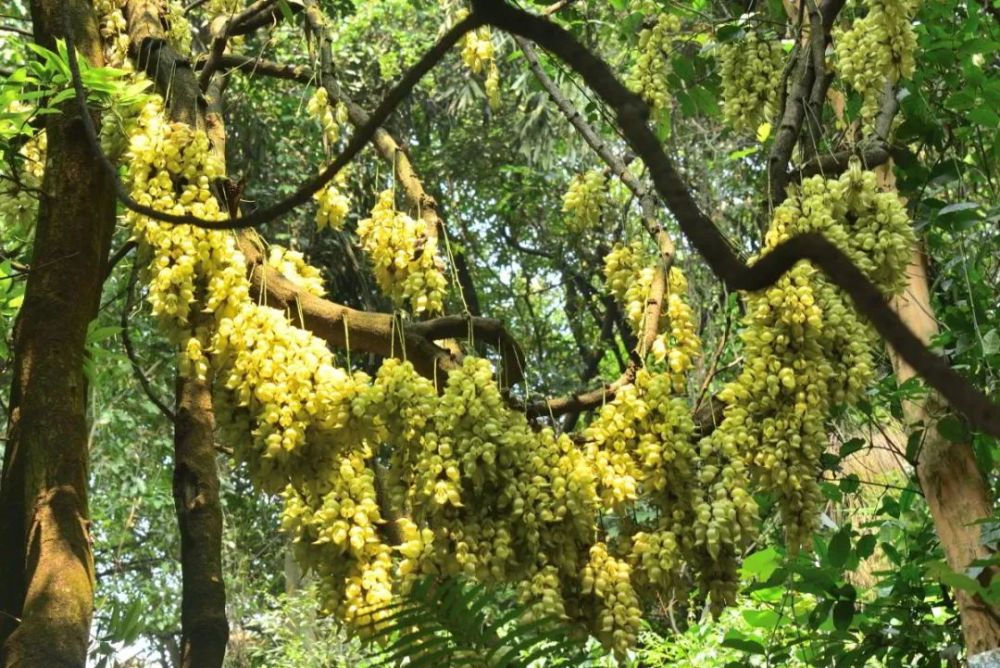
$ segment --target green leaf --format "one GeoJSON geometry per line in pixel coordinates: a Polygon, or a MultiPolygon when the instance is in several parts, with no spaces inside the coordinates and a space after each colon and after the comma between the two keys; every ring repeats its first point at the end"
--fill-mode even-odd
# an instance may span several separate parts
{"type": "Polygon", "coordinates": [[[773,572],[778,568],[781,563],[781,558],[774,547],[769,547],[762,550],[758,551],[745,558],[743,562],[742,569],[744,576],[756,576],[760,581],[768,580],[773,572]]]}
{"type": "Polygon", "coordinates": [[[724,647],[732,648],[750,654],[765,654],[765,649],[762,643],[754,638],[748,637],[734,629],[727,632],[725,637],[721,644],[724,647]]]}
{"type": "Polygon", "coordinates": [[[742,616],[751,627],[757,628],[772,629],[778,626],[781,620],[781,616],[773,610],[753,610],[751,609],[742,611],[742,616]]]}
{"type": "Polygon", "coordinates": [[[984,356],[985,355],[994,355],[1000,353],[1000,334],[997,329],[990,329],[983,337],[981,343],[984,356]]]}
{"type": "Polygon", "coordinates": [[[970,433],[966,424],[956,416],[952,415],[948,415],[937,423],[936,428],[939,434],[949,441],[956,443],[962,443],[967,442],[970,437],[970,433]]]}
{"type": "Polygon", "coordinates": [[[845,442],[840,447],[840,454],[841,458],[845,458],[854,453],[862,449],[865,445],[865,441],[860,438],[852,438],[845,442]]]}
{"type": "Polygon", "coordinates": [[[851,553],[851,530],[849,526],[843,526],[832,538],[828,547],[827,556],[827,560],[830,565],[835,568],[842,568],[846,565],[851,553]]]}
{"type": "Polygon", "coordinates": [[[877,538],[876,534],[868,534],[858,539],[855,550],[859,558],[867,558],[873,554],[877,542],[877,538]]]}
{"type": "Polygon", "coordinates": [[[842,632],[849,629],[855,614],[855,602],[851,600],[840,600],[833,606],[832,615],[834,626],[837,630],[842,632]]]}

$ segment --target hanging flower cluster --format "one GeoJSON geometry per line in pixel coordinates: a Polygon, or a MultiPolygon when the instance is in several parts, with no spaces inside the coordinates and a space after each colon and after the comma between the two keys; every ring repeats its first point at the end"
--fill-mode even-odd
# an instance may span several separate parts
{"type": "MultiPolygon", "coordinates": [[[[44,174],[47,139],[45,131],[41,130],[30,137],[21,147],[16,160],[0,162],[0,218],[9,229],[24,232],[33,228],[38,212],[38,198],[44,174]]],[[[27,108],[14,104],[8,111],[15,112],[28,112],[27,108]]]]}
{"type": "Polygon", "coordinates": [[[326,292],[320,270],[306,262],[304,256],[301,252],[286,249],[273,243],[269,250],[267,264],[275,269],[283,276],[294,284],[304,289],[311,294],[322,297],[326,292]]]}
{"type": "Polygon", "coordinates": [[[837,28],[833,32],[836,66],[840,78],[864,97],[861,112],[862,118],[870,120],[876,115],[886,81],[894,83],[912,75],[915,67],[914,55],[917,40],[913,25],[913,19],[920,5],[920,0],[865,0],[868,12],[863,18],[855,20],[848,29],[837,28]]]}
{"type": "MultiPolygon", "coordinates": [[[[324,609],[362,628],[387,616],[384,606],[423,575],[465,575],[487,583],[514,582],[533,615],[553,614],[580,621],[621,656],[635,642],[644,598],[657,594],[682,597],[696,584],[717,609],[735,597],[737,559],[756,531],[757,509],[748,488],[751,478],[777,496],[792,539],[802,539],[814,512],[817,445],[832,404],[857,398],[871,375],[870,336],[839,292],[803,262],[771,289],[748,297],[744,341],[745,369],[720,395],[728,404],[722,425],[700,441],[683,392],[700,346],[681,271],[671,268],[651,366],[643,368],[595,415],[576,443],[569,435],[537,428],[506,402],[487,360],[468,356],[439,383],[419,375],[407,361],[385,359],[374,378],[340,368],[324,341],[290,323],[288,314],[251,299],[245,261],[231,232],[167,225],[130,213],[127,218],[150,261],[147,275],[152,311],[181,349],[181,374],[214,380],[216,414],[223,433],[259,488],[284,494],[283,528],[294,539],[296,556],[319,580],[324,609]],[[602,517],[617,518],[617,536],[605,535],[602,517]],[[654,512],[642,522],[633,513],[639,505],[654,512]]],[[[766,248],[796,233],[821,230],[887,292],[898,290],[912,237],[901,204],[892,194],[877,191],[873,175],[854,168],[838,180],[808,179],[775,212],[766,248]]],[[[210,186],[223,172],[204,132],[167,120],[156,97],[136,117],[127,154],[131,192],[139,202],[170,213],[225,218],[210,186]]],[[[445,280],[436,259],[436,238],[418,221],[396,210],[389,190],[357,231],[385,291],[417,312],[441,310],[445,280]]],[[[638,244],[614,248],[605,268],[610,291],[624,304],[632,326],[640,330],[656,272],[638,244]]],[[[273,246],[267,259],[282,275],[316,295],[322,292],[319,273],[299,254],[273,246]]]]}
{"type": "MultiPolygon", "coordinates": [[[[769,289],[747,296],[745,328],[741,334],[746,362],[740,375],[720,392],[719,398],[727,404],[725,418],[708,441],[738,449],[746,460],[758,485],[775,495],[781,508],[789,544],[794,548],[806,542],[817,524],[820,496],[816,475],[819,459],[827,446],[826,424],[834,405],[857,401],[874,377],[873,346],[875,339],[871,329],[852,308],[850,299],[805,261],[796,266],[769,289]]],[[[898,293],[905,284],[905,270],[914,239],[906,212],[895,193],[877,190],[875,175],[854,165],[838,179],[811,178],[804,181],[775,212],[766,239],[765,252],[798,233],[819,232],[844,251],[886,295],[898,293]]]]}
{"type": "MultiPolygon", "coordinates": [[[[496,63],[495,49],[490,28],[486,26],[482,26],[466,33],[462,40],[462,59],[473,74],[478,75],[486,72],[484,87],[487,100],[491,108],[495,110],[499,108],[500,103],[499,88],[499,70],[496,63]]],[[[456,17],[456,22],[464,19],[468,14],[467,10],[461,10],[456,17]]]]}
{"type": "Polygon", "coordinates": [[[183,55],[190,53],[193,40],[193,29],[187,17],[183,4],[177,0],[171,0],[165,4],[164,22],[166,27],[167,40],[173,48],[183,55]]]}
{"type": "MultiPolygon", "coordinates": [[[[692,310],[686,299],[688,288],[687,280],[679,268],[671,267],[667,275],[667,289],[657,328],[658,333],[648,351],[656,362],[667,362],[675,387],[678,391],[682,391],[689,373],[693,369],[694,361],[700,354],[701,345],[695,329],[692,310]]],[[[645,323],[647,302],[657,273],[641,243],[635,242],[628,245],[616,244],[605,258],[604,270],[607,289],[621,305],[636,337],[641,337],[645,323]]]]}
{"type": "Polygon", "coordinates": [[[646,0],[633,3],[633,10],[643,12],[646,16],[646,26],[640,31],[638,39],[638,54],[627,79],[627,86],[642,97],[652,108],[654,113],[669,109],[670,97],[668,78],[671,73],[672,41],[682,28],[679,16],[663,11],[662,5],[646,0]]]}
{"type": "MultiPolygon", "coordinates": [[[[318,229],[327,227],[334,230],[342,230],[352,203],[346,189],[347,185],[348,170],[343,169],[329,182],[313,196],[318,203],[315,221],[318,229]]],[[[342,102],[333,107],[330,103],[326,88],[319,87],[307,104],[307,113],[318,121],[322,127],[324,143],[327,151],[339,141],[343,128],[349,121],[347,108],[342,102]]]]}
{"type": "Polygon", "coordinates": [[[378,285],[392,300],[397,307],[408,305],[414,314],[435,313],[443,310],[443,301],[447,284],[443,271],[443,263],[437,253],[437,236],[433,230],[428,230],[426,220],[413,218],[407,214],[396,210],[393,190],[386,190],[381,193],[369,217],[358,222],[357,233],[363,249],[371,260],[378,285]]]}
{"type": "Polygon", "coordinates": [[[574,176],[563,198],[562,211],[566,216],[567,227],[572,233],[580,234],[587,231],[599,229],[601,218],[610,205],[610,195],[606,178],[600,170],[591,170],[574,176]]]}
{"type": "Polygon", "coordinates": [[[742,39],[719,47],[722,87],[722,108],[724,119],[735,130],[741,132],[755,132],[761,124],[769,121],[776,112],[776,105],[784,58],[784,50],[779,40],[766,40],[752,31],[742,39]]]}

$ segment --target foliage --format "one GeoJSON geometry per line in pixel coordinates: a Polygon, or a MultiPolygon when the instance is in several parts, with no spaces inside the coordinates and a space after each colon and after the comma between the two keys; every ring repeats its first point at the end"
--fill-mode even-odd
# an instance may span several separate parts
{"type": "Polygon", "coordinates": [[[574,639],[563,621],[556,617],[533,615],[527,606],[512,604],[483,585],[473,585],[456,578],[439,582],[432,578],[424,578],[414,584],[398,603],[387,607],[388,616],[381,616],[372,639],[386,644],[378,653],[379,662],[396,665],[405,658],[410,661],[405,665],[488,666],[527,667],[543,659],[546,666],[588,666],[586,653],[579,641],[574,639]]]}

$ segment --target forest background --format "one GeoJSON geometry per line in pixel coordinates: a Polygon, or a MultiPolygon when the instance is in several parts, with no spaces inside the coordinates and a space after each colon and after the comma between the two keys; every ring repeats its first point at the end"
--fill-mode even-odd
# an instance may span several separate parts
{"type": "MultiPolygon", "coordinates": [[[[70,426],[31,442],[50,482],[63,462],[79,460],[86,542],[92,549],[93,600],[77,600],[76,641],[51,643],[69,665],[217,665],[190,658],[199,623],[214,630],[206,643],[227,666],[366,665],[380,653],[317,609],[325,602],[321,579],[302,572],[283,526],[280,490],[259,491],[259,471],[227,437],[207,438],[209,451],[185,450],[185,387],[200,359],[171,339],[142,266],[150,256],[123,204],[117,225],[70,231],[64,221],[114,217],[112,189],[81,132],[64,37],[70,26],[106,154],[126,165],[129,129],[153,93],[167,94],[171,117],[206,127],[229,173],[211,192],[249,215],[285,198],[344,149],[391,89],[466,10],[458,3],[405,0],[293,2],[65,2],[12,0],[0,14],[0,130],[5,162],[0,171],[0,408],[7,423],[2,501],[34,497],[13,462],[17,406],[26,407],[23,358],[32,345],[48,347],[64,364],[43,410],[56,425],[65,396],[70,426]],[[192,555],[200,530],[183,502],[185,465],[219,504],[212,554],[192,555]],[[62,292],[58,310],[32,324],[26,307],[32,280],[62,292]],[[194,609],[188,586],[224,574],[224,596],[194,609]],[[38,209],[39,193],[53,193],[54,205],[38,209]],[[151,83],[144,87],[130,72],[146,69],[151,83]]],[[[364,312],[396,314],[374,344],[342,317],[325,331],[340,365],[375,376],[382,358],[406,354],[396,325],[436,322],[428,369],[439,369],[438,353],[487,357],[514,383],[509,396],[538,423],[581,434],[643,366],[673,365],[641,326],[665,262],[686,276],[686,287],[664,287],[688,304],[701,352],[684,361],[681,396],[705,433],[723,420],[724,388],[749,366],[746,300],[703,259],[684,228],[686,200],[665,196],[615,102],[595,93],[564,60],[497,27],[463,37],[413,89],[318,207],[313,200],[257,230],[272,245],[257,261],[277,272],[270,294],[296,323],[323,322],[302,295],[323,282],[327,301],[364,312]],[[395,300],[364,222],[387,189],[427,239],[408,251],[406,267],[442,275],[444,288],[425,303],[395,300]],[[640,245],[648,273],[627,276],[617,293],[605,276],[607,259],[619,243],[640,245]],[[450,320],[428,316],[437,297],[450,320]],[[647,287],[638,298],[624,294],[630,284],[647,287]]],[[[564,27],[652,105],[650,125],[697,207],[745,261],[768,247],[765,234],[788,184],[818,174],[834,179],[857,164],[875,171],[880,192],[898,192],[916,236],[905,288],[893,307],[970,385],[995,398],[1000,360],[998,180],[1000,83],[996,80],[999,9],[974,2],[649,2],[563,0],[524,7],[564,27]],[[883,63],[884,45],[850,41],[850,28],[879,12],[900,12],[914,41],[883,63]]],[[[789,537],[774,482],[753,491],[760,511],[756,537],[736,550],[740,594],[714,619],[704,592],[641,601],[642,627],[617,660],[626,665],[955,665],[1000,647],[996,441],[987,420],[949,408],[896,356],[878,346],[871,380],[852,402],[829,407],[825,448],[810,461],[818,487],[804,535],[789,537]]],[[[7,641],[42,563],[4,519],[3,563],[29,575],[19,584],[4,572],[2,640],[7,641]]],[[[640,503],[629,515],[601,517],[600,530],[612,537],[650,521],[640,503]]],[[[522,593],[516,585],[490,587],[490,610],[509,610],[522,593]]],[[[429,623],[459,649],[475,641],[424,609],[429,623]]],[[[597,641],[574,640],[600,663],[612,663],[597,641]]],[[[37,637],[53,639],[59,618],[46,617],[37,637]]],[[[16,643],[5,644],[4,665],[19,665],[16,643]]],[[[531,634],[514,623],[497,642],[531,634]]],[[[681,349],[674,334],[660,345],[681,349]]]]}

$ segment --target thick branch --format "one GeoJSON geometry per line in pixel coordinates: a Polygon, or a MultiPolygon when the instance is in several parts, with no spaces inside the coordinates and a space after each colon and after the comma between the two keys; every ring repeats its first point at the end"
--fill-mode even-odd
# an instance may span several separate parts
{"type": "Polygon", "coordinates": [[[496,319],[452,316],[404,325],[394,314],[359,311],[313,295],[284,278],[279,272],[264,263],[264,258],[254,242],[244,234],[239,241],[239,248],[246,258],[251,281],[251,293],[255,299],[261,299],[268,306],[285,311],[292,324],[308,330],[334,347],[369,353],[383,357],[396,357],[409,360],[420,375],[443,380],[450,371],[456,368],[457,362],[450,352],[435,344],[434,340],[442,338],[471,338],[498,347],[502,357],[504,372],[511,383],[520,382],[522,354],[519,347],[496,319]]]}
{"type": "Polygon", "coordinates": [[[851,296],[857,309],[869,319],[884,339],[977,428],[993,435],[1000,435],[1000,408],[948,366],[942,358],[930,352],[889,307],[879,291],[842,251],[818,234],[800,235],[781,244],[751,267],[744,265],[729,245],[725,237],[700,210],[647,123],[648,110],[643,102],[620,83],[605,63],[559,26],[503,3],[475,0],[473,15],[479,15],[489,24],[535,41],[569,64],[604,101],[614,109],[626,139],[638,156],[645,161],[660,196],[674,215],[686,237],[730,290],[759,290],[772,284],[799,261],[805,259],[814,263],[839,287],[851,296]]]}

